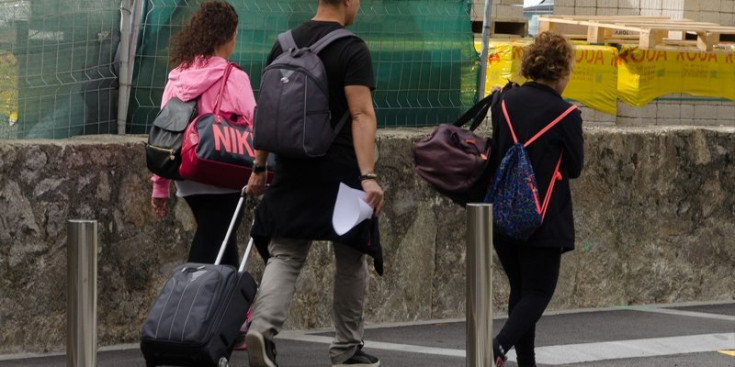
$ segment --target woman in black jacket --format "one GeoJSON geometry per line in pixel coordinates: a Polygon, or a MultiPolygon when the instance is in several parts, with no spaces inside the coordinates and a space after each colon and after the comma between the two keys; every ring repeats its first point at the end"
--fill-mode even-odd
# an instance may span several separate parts
{"type": "MultiPolygon", "coordinates": [[[[575,235],[569,179],[578,177],[582,169],[584,156],[583,150],[582,120],[578,110],[574,110],[526,148],[537,180],[539,200],[543,200],[561,154],[560,170],[561,178],[557,178],[542,225],[525,241],[515,240],[494,231],[494,246],[510,284],[510,292],[507,321],[493,341],[493,346],[496,365],[501,367],[506,359],[505,355],[511,347],[516,347],[517,361],[520,367],[536,367],[534,348],[535,326],[552,297],[558,279],[561,254],[574,248],[575,235]]],[[[538,35],[533,43],[525,50],[522,62],[521,74],[530,81],[519,87],[511,88],[503,92],[501,99],[504,103],[518,141],[523,142],[527,141],[572,106],[561,97],[570,77],[574,56],[571,44],[560,35],[548,31],[538,35]]],[[[513,145],[514,141],[502,108],[502,103],[497,103],[492,109],[493,142],[490,168],[495,172],[508,149],[513,145]]]]}

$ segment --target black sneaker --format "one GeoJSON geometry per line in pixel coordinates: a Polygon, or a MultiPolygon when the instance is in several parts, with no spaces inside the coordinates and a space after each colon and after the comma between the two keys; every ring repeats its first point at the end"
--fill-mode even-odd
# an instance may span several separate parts
{"type": "Polygon", "coordinates": [[[248,348],[249,367],[279,367],[275,362],[276,358],[276,351],[275,344],[270,340],[265,338],[260,332],[253,330],[249,330],[245,338],[248,348]]]}
{"type": "Polygon", "coordinates": [[[376,367],[380,366],[380,361],[377,357],[370,355],[366,353],[359,349],[351,358],[344,362],[337,364],[331,365],[334,367],[346,367],[355,366],[372,367],[376,367]]]}

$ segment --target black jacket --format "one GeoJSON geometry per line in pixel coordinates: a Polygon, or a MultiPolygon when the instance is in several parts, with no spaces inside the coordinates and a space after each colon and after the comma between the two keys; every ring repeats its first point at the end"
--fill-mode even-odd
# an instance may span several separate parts
{"type": "MultiPolygon", "coordinates": [[[[572,202],[569,184],[569,179],[579,177],[584,163],[584,149],[581,113],[576,109],[537,140],[526,148],[536,176],[540,200],[544,198],[560,154],[564,152],[560,169],[562,180],[556,182],[543,224],[525,243],[518,245],[545,247],[556,247],[566,251],[574,249],[575,235],[572,202]]],[[[515,132],[520,142],[525,142],[570,107],[555,90],[547,86],[533,82],[529,82],[520,87],[511,88],[503,92],[500,99],[504,101],[515,132]]],[[[504,117],[499,100],[492,108],[493,145],[490,160],[490,169],[495,172],[508,149],[513,145],[513,139],[504,117]]],[[[495,233],[494,241],[511,242],[520,242],[495,233]]]]}

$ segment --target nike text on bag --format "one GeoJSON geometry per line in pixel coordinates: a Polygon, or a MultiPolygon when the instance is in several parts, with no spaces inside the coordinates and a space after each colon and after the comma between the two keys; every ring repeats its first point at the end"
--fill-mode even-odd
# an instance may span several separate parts
{"type": "Polygon", "coordinates": [[[347,111],[334,128],[331,123],[331,114],[329,108],[329,90],[326,71],[318,53],[325,47],[335,40],[355,35],[346,29],[339,29],[329,33],[309,47],[297,48],[290,30],[280,34],[278,38],[283,51],[263,72],[254,120],[255,140],[255,148],[291,158],[304,158],[319,157],[325,155],[339,131],[341,130],[349,115],[347,111]]]}
{"type": "Polygon", "coordinates": [[[505,101],[502,101],[502,110],[515,144],[506,152],[495,174],[491,188],[488,192],[485,201],[493,204],[493,220],[494,228],[500,233],[518,240],[527,240],[543,222],[555,182],[562,179],[560,168],[563,152],[559,157],[544,199],[543,203],[540,203],[534,171],[529,159],[525,148],[562,120],[578,106],[573,105],[524,144],[519,142],[513,128],[506,108],[505,101]]]}
{"type": "Polygon", "coordinates": [[[411,149],[413,166],[416,173],[442,194],[449,197],[455,202],[461,205],[475,201],[481,201],[487,190],[488,179],[487,168],[491,144],[490,139],[478,136],[473,132],[485,118],[488,110],[497,94],[493,94],[484,98],[466,112],[454,124],[441,124],[427,137],[416,143],[411,149]],[[469,129],[461,127],[472,120],[469,129]]]}
{"type": "Polygon", "coordinates": [[[184,102],[174,96],[168,101],[155,118],[149,134],[148,141],[145,146],[147,167],[152,173],[165,178],[178,180],[182,179],[179,173],[179,167],[181,163],[181,153],[184,131],[191,121],[195,118],[197,111],[197,99],[184,102]]]}
{"type": "MultiPolygon", "coordinates": [[[[227,117],[220,113],[220,105],[229,74],[234,65],[230,63],[226,68],[222,83],[215,104],[213,112],[200,115],[189,126],[186,130],[181,153],[182,160],[179,172],[184,179],[226,188],[239,189],[247,182],[252,171],[255,154],[253,146],[253,135],[250,126],[243,122],[236,124],[229,121],[227,117]]],[[[271,167],[273,166],[272,157],[269,157],[271,167]]],[[[273,173],[269,172],[270,179],[273,173]]]]}

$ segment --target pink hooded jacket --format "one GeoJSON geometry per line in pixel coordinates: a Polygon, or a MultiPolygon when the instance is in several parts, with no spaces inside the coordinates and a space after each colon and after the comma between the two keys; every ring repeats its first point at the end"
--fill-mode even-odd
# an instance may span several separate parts
{"type": "MultiPolygon", "coordinates": [[[[178,67],[169,72],[168,81],[164,90],[161,106],[165,105],[172,97],[176,97],[183,101],[189,101],[200,96],[197,107],[200,114],[213,111],[216,98],[220,88],[224,71],[228,61],[218,56],[211,56],[205,61],[203,57],[198,56],[190,67],[185,69],[178,67]]],[[[225,115],[238,115],[237,123],[252,125],[253,115],[256,104],[253,92],[248,75],[240,69],[232,68],[220,104],[220,110],[225,115]]],[[[194,194],[228,192],[235,192],[237,191],[186,181],[177,182],[179,197],[194,194]]],[[[154,175],[151,179],[153,183],[152,198],[167,198],[171,195],[169,189],[171,180],[154,175]]]]}

